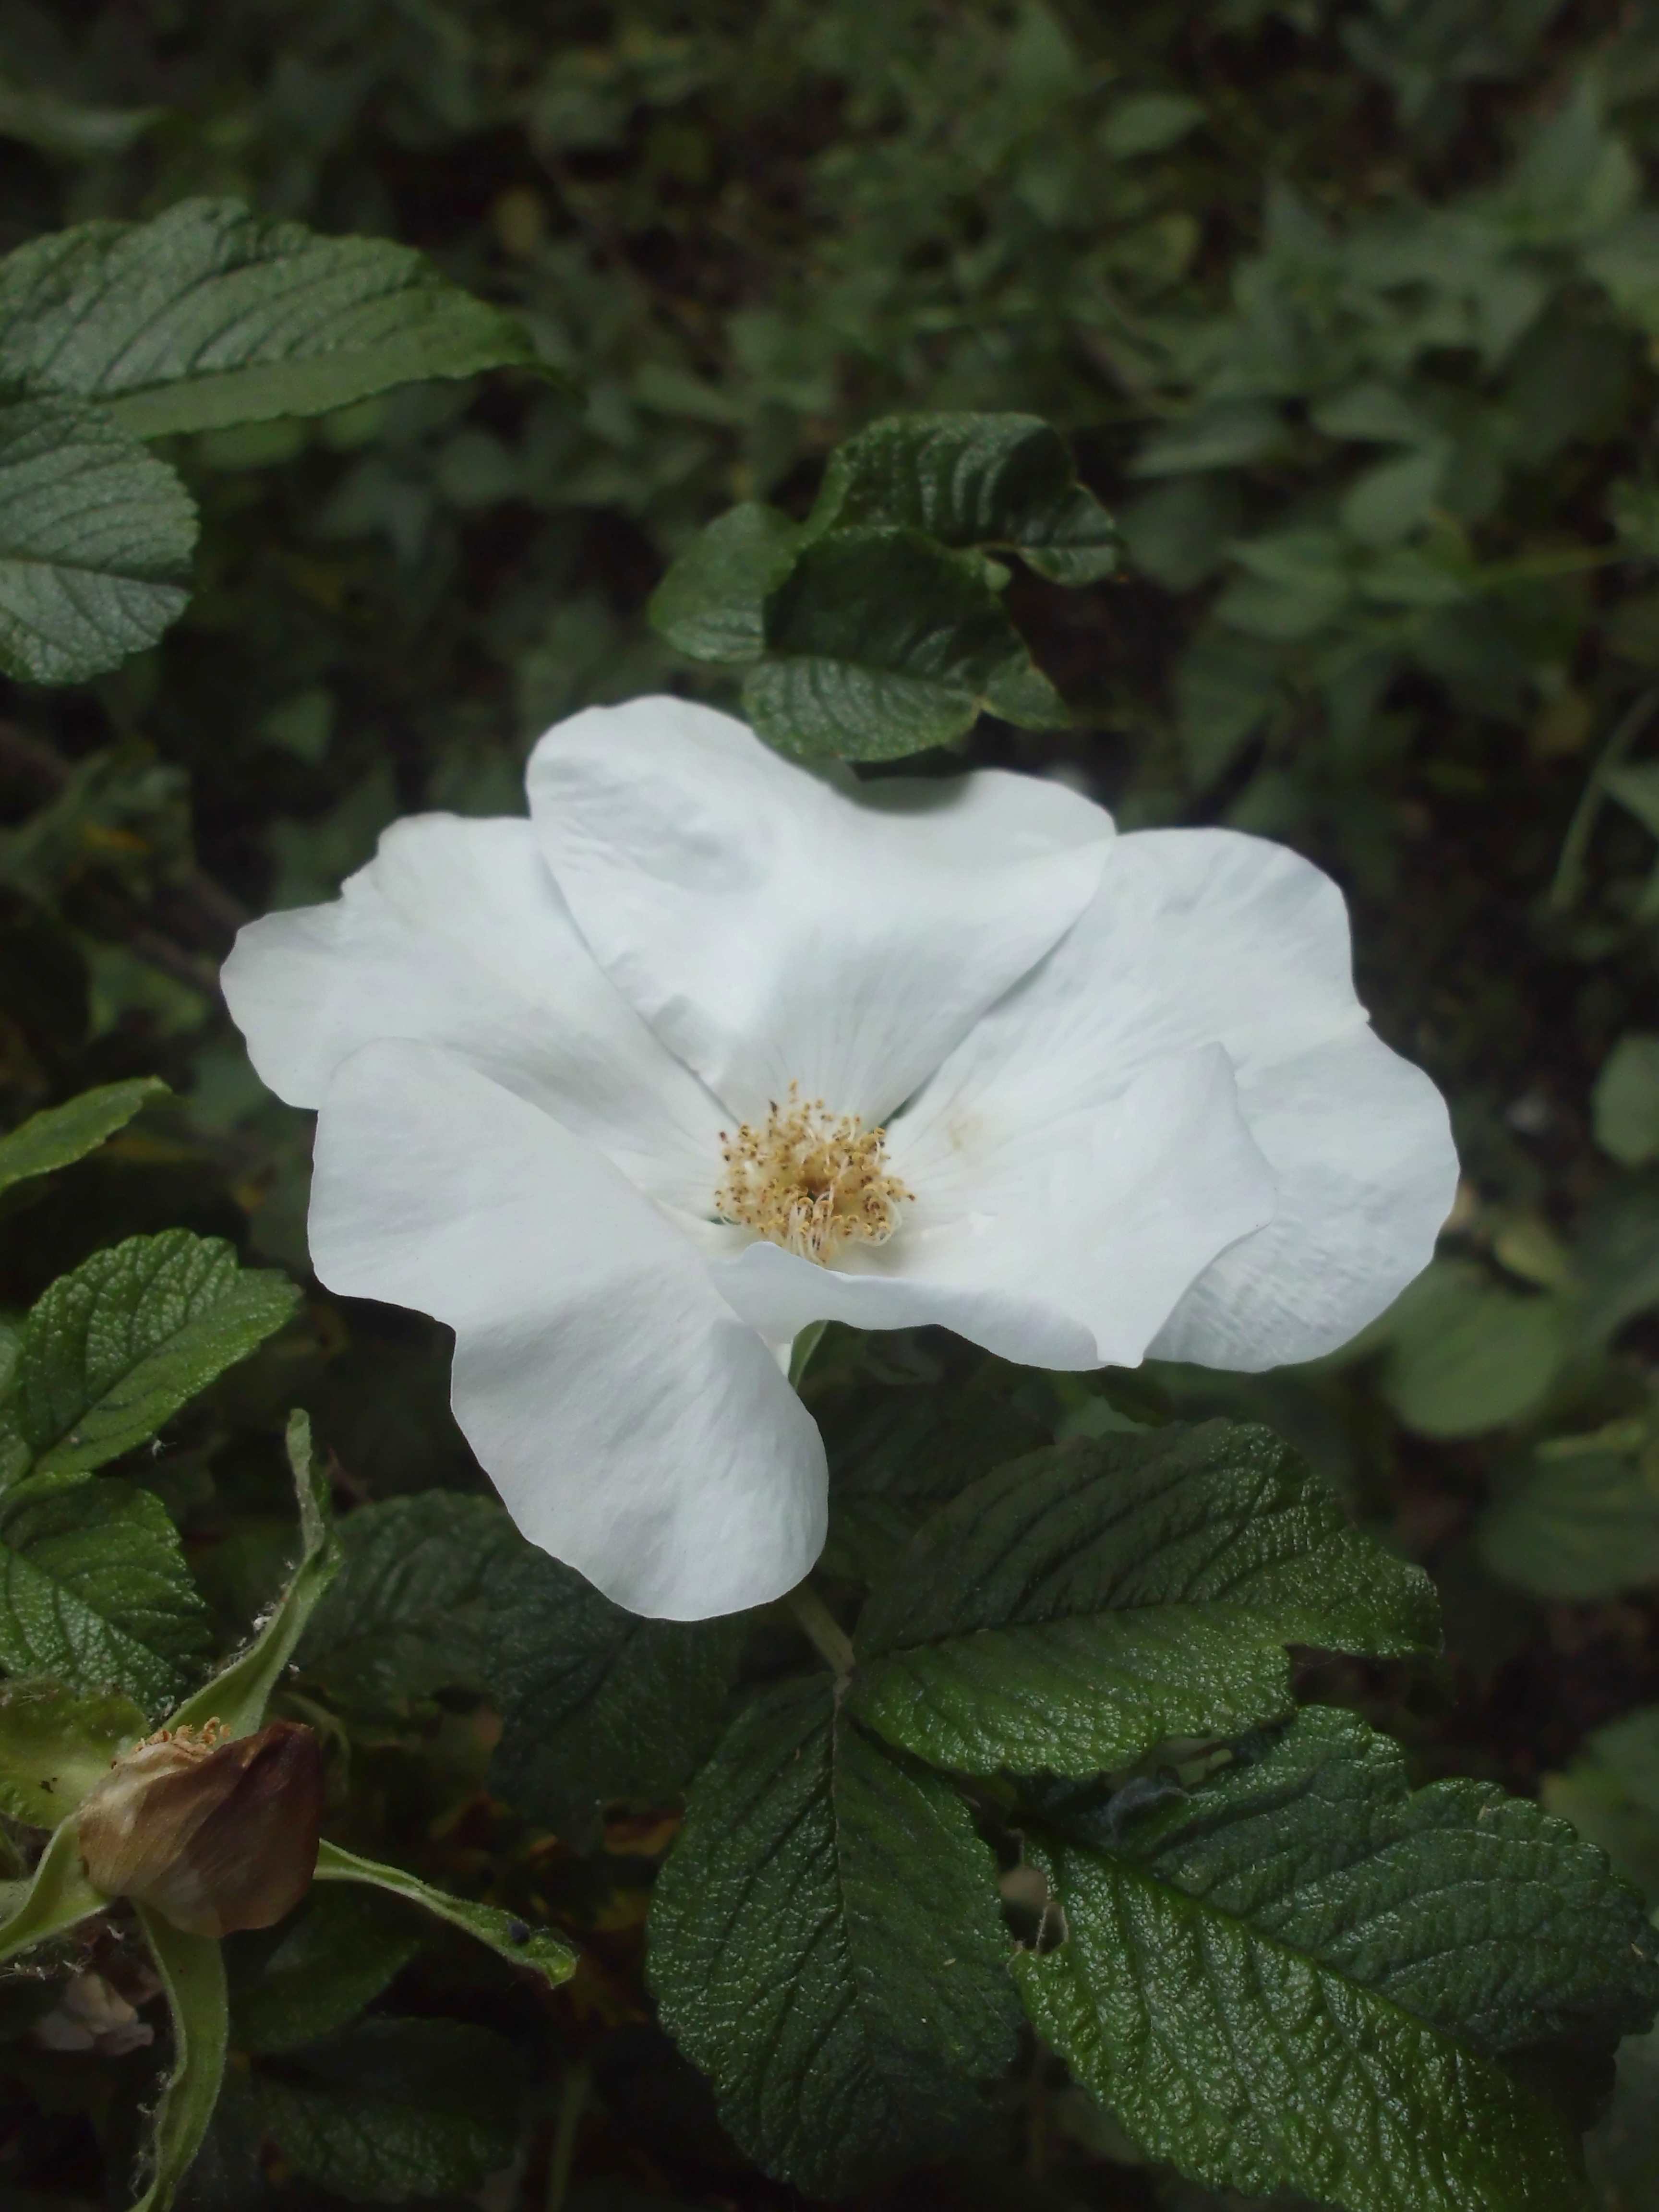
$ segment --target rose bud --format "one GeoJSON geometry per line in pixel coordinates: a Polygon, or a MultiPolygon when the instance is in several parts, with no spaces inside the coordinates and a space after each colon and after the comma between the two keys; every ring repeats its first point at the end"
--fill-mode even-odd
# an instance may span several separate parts
{"type": "Polygon", "coordinates": [[[79,1839],[88,1879],[100,1890],[144,1903],[185,1932],[214,1937],[274,1924],[304,1896],[315,1870],[323,1796],[322,1757],[314,1734],[303,1724],[277,1720],[252,1736],[229,1740],[216,1721],[200,1729],[165,1730],[118,1757],[83,1802],[78,1814],[79,1839]]]}

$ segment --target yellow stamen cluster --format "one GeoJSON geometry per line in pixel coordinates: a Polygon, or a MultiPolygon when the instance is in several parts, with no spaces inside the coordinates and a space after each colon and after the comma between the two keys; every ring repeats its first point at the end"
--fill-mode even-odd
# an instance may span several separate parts
{"type": "Polygon", "coordinates": [[[895,1231],[898,1206],[914,1194],[888,1170],[884,1128],[866,1129],[858,1115],[830,1116],[822,1100],[804,1101],[793,1083],[786,1103],[772,1103],[766,1120],[758,1128],[744,1123],[733,1136],[720,1136],[726,1175],[715,1195],[716,1211],[726,1221],[753,1229],[763,1238],[815,1261],[827,1262],[840,1246],[849,1242],[883,1243],[895,1231]]]}

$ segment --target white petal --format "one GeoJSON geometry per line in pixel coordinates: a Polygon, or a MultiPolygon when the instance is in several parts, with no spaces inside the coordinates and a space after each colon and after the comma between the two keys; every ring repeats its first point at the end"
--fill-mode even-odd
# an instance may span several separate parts
{"type": "Polygon", "coordinates": [[[793,1082],[837,1112],[883,1119],[928,1076],[983,1011],[1047,951],[1086,905],[1100,878],[1112,827],[1103,810],[1057,784],[989,770],[944,781],[887,780],[868,784],[811,775],[769,751],[741,722],[677,699],[660,698],[586,711],[547,732],[532,755],[528,778],[532,814],[550,865],[595,957],[663,1039],[738,1115],[753,1119],[793,1082]]]}
{"type": "Polygon", "coordinates": [[[710,1264],[716,1282],[738,1311],[769,1336],[787,1334],[823,1317],[878,1329],[936,1322],[1012,1360],[1066,1369],[1136,1364],[1182,1293],[1222,1249],[1270,1218],[1272,1178],[1240,1115],[1228,1057],[1216,1048],[1156,1061],[1115,1096],[1080,1109],[1031,1110],[1013,1127],[987,1115],[968,1121],[932,1120],[918,1142],[902,1142],[908,1116],[895,1125],[894,1168],[918,1194],[894,1238],[830,1269],[763,1243],[710,1264]]]}
{"type": "Polygon", "coordinates": [[[457,1419],[525,1536],[577,1568],[617,1602],[653,1616],[692,1620],[759,1604],[789,1589],[810,1567],[823,1541],[827,1483],[822,1439],[761,1339],[720,1299],[693,1249],[595,1149],[449,1052],[422,1042],[386,1042],[366,1045],[335,1071],[320,1108],[311,1218],[312,1251],[319,1278],[335,1291],[416,1307],[456,1330],[453,1398],[457,1419]]]}
{"type": "Polygon", "coordinates": [[[262,1079],[292,1104],[317,1106],[342,1059],[374,1038],[422,1038],[443,1044],[599,1145],[654,1196],[695,1216],[707,1216],[720,1176],[720,1109],[704,1089],[664,1048],[594,963],[561,898],[526,821],[431,815],[399,821],[383,836],[376,858],[349,879],[338,901],[268,916],[243,928],[222,972],[225,996],[262,1079]]]}
{"type": "Polygon", "coordinates": [[[1280,1196],[1273,1222],[1217,1258],[1182,1300],[1152,1347],[1153,1356],[1250,1371],[1316,1358],[1341,1346],[1378,1316],[1427,1264],[1454,1198],[1458,1170],[1444,1103],[1429,1079],[1364,1028],[1259,1073],[1240,1087],[1253,1133],[1275,1171],[1280,1196]]]}

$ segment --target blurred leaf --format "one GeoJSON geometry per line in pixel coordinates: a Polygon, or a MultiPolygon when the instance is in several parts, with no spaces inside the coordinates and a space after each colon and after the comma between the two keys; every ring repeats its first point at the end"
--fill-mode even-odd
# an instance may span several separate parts
{"type": "Polygon", "coordinates": [[[282,2072],[261,2067],[246,2086],[259,2124],[298,2175],[352,2203],[392,2203],[477,2190],[487,2176],[511,2163],[519,2136],[523,2074],[511,2044],[481,2027],[450,2021],[373,2018],[327,2042],[288,2057],[282,2072]]]}
{"type": "Polygon", "coordinates": [[[1523,1419],[1546,1398],[1565,1358],[1573,1334],[1569,1308],[1546,1295],[1522,1296],[1487,1282],[1478,1270],[1458,1262],[1437,1261],[1397,1303],[1385,1325],[1389,1346],[1380,1376],[1382,1393],[1401,1422],[1424,1436],[1456,1438],[1510,1425],[1523,1419]]]}
{"type": "Polygon", "coordinates": [[[1611,2039],[1647,2022],[1659,1997],[1658,1944],[1633,1898],[1565,1826],[1481,1783],[1451,1780],[1411,1796],[1399,1749],[1349,1714],[1316,1708],[1191,1793],[1114,1827],[1109,1820],[1042,1848],[1039,1860],[1065,1911],[1066,1941],[1046,1955],[1024,1952],[1014,1967],[1035,2025],[1147,2152],[1212,2185],[1260,2194],[1284,2186],[1357,2212],[1528,2212],[1534,2205],[1581,2203],[1574,2144],[1559,2113],[1519,2086],[1489,2055],[1562,2040],[1611,2039]]]}
{"type": "Polygon", "coordinates": [[[31,394],[100,400],[129,436],[149,438],[286,416],[324,414],[397,385],[535,362],[533,349],[514,319],[453,287],[419,253],[381,240],[320,238],[299,224],[257,216],[234,200],[185,199],[148,223],[90,222],[32,241],[0,262],[0,378],[31,394]]]}
{"type": "Polygon", "coordinates": [[[317,1881],[365,1885],[402,1899],[474,1938],[514,1965],[532,1968],[556,1986],[569,1978],[576,1966],[575,1953],[550,1929],[530,1924],[495,1906],[457,1897],[424,1882],[404,1869],[362,1857],[325,1840],[319,1851],[317,1881]]]}
{"type": "Polygon", "coordinates": [[[211,1618],[189,1571],[176,1530],[159,1498],[124,1481],[106,1479],[38,1492],[33,1484],[13,1491],[0,1505],[0,1668],[15,1675],[44,1675],[75,1692],[125,1692],[151,1714],[165,1711],[200,1671],[212,1645],[211,1618]]]}
{"type": "Polygon", "coordinates": [[[1427,1578],[1350,1526],[1337,1500],[1297,1456],[1265,1430],[1218,1421],[1065,1443],[1003,1468],[972,1486],[926,1525],[861,1616],[851,1711],[908,1750],[956,1771],[1085,1774],[1127,1765],[1167,1738],[1232,1735],[1291,1707],[1287,1644],[1396,1656],[1438,1647],[1437,1608],[1427,1578]]]}
{"type": "Polygon", "coordinates": [[[828,1676],[776,1685],[748,1708],[696,1783],[681,1834],[656,1886],[650,1920],[649,1976],[665,2025],[689,2057],[712,2078],[732,2137],[769,2172],[813,2196],[842,2196],[902,2165],[958,2147],[977,2115],[976,2082],[1003,2071],[1013,2058],[1018,2021],[990,1853],[975,1836],[966,1808],[944,1778],[892,1757],[836,1711],[835,1686],[828,1676]]]}
{"type": "Polygon", "coordinates": [[[52,1828],[76,1809],[90,1788],[103,1777],[116,1753],[143,1736],[147,1724],[145,1712],[124,1692],[108,1690],[78,1695],[57,1684],[22,1680],[0,1685],[0,1809],[15,1819],[42,1827],[52,1828]]]}
{"type": "Polygon", "coordinates": [[[1478,1526],[1481,1557],[1493,1574],[1523,1589],[1553,1599],[1585,1600],[1610,1595],[1659,1577],[1659,1451],[1639,1424],[1620,1423],[1607,1430],[1581,1437],[1555,1438],[1536,1448],[1526,1472],[1488,1507],[1478,1526]]]}
{"type": "Polygon", "coordinates": [[[1587,1840],[1607,1852],[1616,1871],[1641,1892],[1650,1905],[1659,1905],[1659,1707],[1650,1706],[1595,1732],[1565,1771],[1544,1776],[1540,1797],[1547,1811],[1571,1822],[1587,1840]]]}
{"type": "Polygon", "coordinates": [[[368,1890],[329,1887],[314,1888],[301,1911],[283,1924],[274,1945],[260,1936],[234,1937],[228,1947],[232,2040],[237,2048],[258,2054],[277,2053],[301,2046],[344,2028],[381,1992],[421,1948],[422,1929],[416,1916],[368,1890]]]}
{"type": "Polygon", "coordinates": [[[62,97],[39,86],[24,87],[0,76],[0,137],[16,139],[47,155],[74,161],[91,161],[125,152],[162,119],[167,111],[160,107],[119,107],[85,104],[62,97]]]}
{"type": "Polygon", "coordinates": [[[1595,1141],[1623,1166],[1636,1168],[1659,1159],[1659,1035],[1630,1031],[1619,1040],[1600,1071],[1592,1098],[1595,1141]]]}
{"type": "Polygon", "coordinates": [[[1012,549],[1036,572],[1061,585],[1083,585],[1114,573],[1120,542],[1110,516],[1079,482],[1070,452],[1060,434],[1037,416],[1012,414],[924,414],[886,418],[873,423],[836,448],[806,528],[811,536],[869,526],[919,531],[951,549],[1012,549]]]}
{"type": "Polygon", "coordinates": [[[154,2117],[147,2166],[148,2184],[131,2212],[167,2212],[204,2138],[218,2098],[227,2051],[228,2008],[225,1972],[219,1942],[180,1932],[160,1915],[137,1905],[139,1922],[162,1982],[171,2013],[173,2045],[167,2081],[154,2117]]]}
{"type": "Polygon", "coordinates": [[[1127,95],[1114,103],[1102,123],[1098,135],[1103,149],[1115,159],[1126,160],[1164,150],[1180,141],[1206,118],[1206,109],[1200,101],[1183,94],[1149,92],[1127,95]]]}
{"type": "Polygon", "coordinates": [[[0,1137],[0,1192],[26,1179],[51,1172],[80,1159],[125,1125],[150,1100],[167,1094],[167,1085],[155,1078],[141,1078],[103,1086],[40,1113],[0,1137]]]}
{"type": "Polygon", "coordinates": [[[1659,2198],[1659,2031],[1626,2040],[1619,2055],[1617,2082],[1612,2103],[1588,2138],[1586,2151],[1589,2172],[1607,2212],[1646,2212],[1659,2198]]]}
{"type": "MultiPolygon", "coordinates": [[[[149,453],[104,411],[51,399],[0,406],[0,673],[40,684],[82,682],[153,644],[185,609],[197,527],[195,506],[173,470],[149,453]]],[[[0,330],[0,363],[4,362],[5,336],[0,330]]]]}
{"type": "Polygon", "coordinates": [[[1278,408],[1257,400],[1219,400],[1200,405],[1191,413],[1157,431],[1142,447],[1131,465],[1132,476],[1153,477],[1243,465],[1269,459],[1282,450],[1287,440],[1284,417],[1278,408]]]}
{"type": "Polygon", "coordinates": [[[280,1274],[241,1269],[229,1245],[172,1229],[155,1237],[137,1237],[95,1255],[48,1288],[27,1316],[19,1364],[17,1421],[35,1480],[73,1480],[149,1438],[181,1407],[290,1319],[300,1304],[298,1291],[280,1274]]]}

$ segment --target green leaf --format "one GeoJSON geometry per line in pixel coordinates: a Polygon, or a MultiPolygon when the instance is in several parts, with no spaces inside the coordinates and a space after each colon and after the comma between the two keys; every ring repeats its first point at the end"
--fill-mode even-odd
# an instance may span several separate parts
{"type": "Polygon", "coordinates": [[[1022,1955],[1015,1968],[1034,2024],[1145,2149],[1210,2185],[1257,2195],[1284,2187],[1353,2212],[1523,2212],[1583,2204],[1572,2136],[1555,2108],[1522,2089],[1493,2056],[1559,2039],[1605,2041],[1647,2021],[1659,1996],[1658,1944],[1634,1899],[1564,1824],[1485,1784],[1455,1780],[1410,1795],[1399,1750],[1347,1713],[1310,1709],[1268,1745],[1176,1802],[1115,1825],[1109,1804],[1074,1840],[1057,1840],[1039,1856],[1065,1916],[1066,1940],[1052,1954],[1022,1955]]]}
{"type": "Polygon", "coordinates": [[[297,223],[255,216],[234,200],[186,199],[146,224],[94,222],[30,241],[0,263],[0,379],[32,394],[60,394],[105,403],[122,430],[140,439],[336,410],[395,386],[536,361],[527,337],[514,318],[453,286],[417,252],[380,240],[319,237],[297,223]]]}
{"type": "Polygon", "coordinates": [[[506,1724],[491,1769],[491,1786],[520,1810],[576,1839],[591,1831],[599,1806],[616,1799],[672,1800],[715,1741],[748,1629],[741,1615],[689,1623],[644,1619],[612,1604],[571,1569],[540,1553],[528,1550],[500,1578],[494,1620],[489,1687],[506,1724]]]}
{"type": "Polygon", "coordinates": [[[1111,517],[1079,482],[1070,451],[1060,434],[1038,417],[1019,414],[945,413],[893,416],[877,421],[834,452],[806,530],[814,536],[866,525],[915,530],[952,549],[1012,549],[1036,572],[1064,586],[1086,585],[1115,572],[1121,543],[1111,517]]]}
{"type": "Polygon", "coordinates": [[[1519,1421],[1542,1402],[1565,1360],[1571,1338],[1569,1313],[1561,1301],[1547,1296],[1518,1294],[1490,1283],[1477,1266],[1437,1261],[1396,1303],[1388,1321],[1389,1346],[1379,1378],[1382,1395],[1403,1424],[1419,1433],[1441,1439],[1470,1436],[1519,1421]]]}
{"type": "Polygon", "coordinates": [[[1083,1774],[1127,1765],[1164,1738],[1232,1735],[1291,1708],[1288,1644],[1387,1656],[1437,1649],[1438,1614],[1428,1578],[1350,1526],[1338,1501],[1301,1458],[1266,1430],[1220,1421],[1064,1443],[999,1469],[964,1492],[924,1528],[860,1620],[853,1711],[893,1741],[957,1771],[1083,1774]]]}
{"type": "Polygon", "coordinates": [[[230,1245],[179,1229],[127,1240],[94,1255],[48,1288],[28,1316],[19,1366],[19,1420],[36,1479],[73,1480],[125,1452],[154,1434],[172,1414],[291,1317],[301,1302],[295,1287],[274,1272],[242,1270],[230,1245]]]}
{"type": "Polygon", "coordinates": [[[1600,1070],[1592,1097],[1595,1136],[1601,1149],[1626,1167],[1640,1167],[1659,1158],[1659,1036],[1631,1031],[1620,1038],[1600,1070]]]}
{"type": "Polygon", "coordinates": [[[83,1872],[76,1831],[72,1822],[65,1821],[57,1828],[27,1881],[0,1883],[0,1963],[7,1962],[40,1943],[58,1936],[94,1913],[106,1910],[110,1900],[91,1887],[83,1872]]]}
{"type": "Polygon", "coordinates": [[[665,2027],[714,2082],[728,2131],[769,2172],[813,2196],[842,2196],[905,2164],[961,2148],[978,2112],[975,2083],[1004,2071],[1014,2054],[1017,2017],[990,1854],[975,1835],[965,1806],[942,1778],[895,1759],[837,1711],[832,1682],[825,1676],[777,1685],[745,1711],[694,1787],[682,1832],[659,1880],[649,1920],[649,1977],[665,2027]]]}
{"type": "Polygon", "coordinates": [[[348,1711],[386,1715],[406,1711],[410,1701],[447,1686],[489,1687],[506,1595],[502,1581],[529,1551],[504,1511],[490,1499],[436,1489],[362,1507],[339,1524],[340,1571],[313,1615],[295,1654],[295,1664],[348,1711]]]}
{"type": "Polygon", "coordinates": [[[456,1897],[425,1883],[403,1869],[359,1856],[325,1840],[319,1849],[315,1879],[319,1881],[362,1884],[398,1896],[480,1942],[512,1964],[533,1968],[555,1985],[569,1979],[577,1961],[572,1948],[546,1928],[533,1926],[495,1906],[456,1897]]]}
{"type": "Polygon", "coordinates": [[[121,1128],[150,1100],[167,1094],[168,1085],[155,1078],[141,1078],[100,1087],[54,1108],[44,1109],[0,1138],[0,1192],[27,1179],[44,1175],[79,1160],[121,1128]]]}
{"type": "Polygon", "coordinates": [[[1546,1775],[1540,1786],[1540,1800],[1550,1812],[1570,1821],[1583,1836],[1605,1851],[1617,1871],[1640,1890],[1650,1905],[1659,1905],[1659,1706],[1650,1706],[1600,1729],[1589,1737],[1582,1753],[1564,1773],[1546,1775]]]}
{"type": "Polygon", "coordinates": [[[82,682],[155,643],[184,610],[197,526],[195,506],[173,470],[149,453],[100,410],[48,400],[0,406],[0,673],[40,684],[82,682]]]}
{"type": "Polygon", "coordinates": [[[74,1691],[119,1690],[153,1714],[166,1711],[199,1671],[213,1644],[210,1616],[185,1564],[177,1532],[159,1498],[122,1481],[110,1479],[39,1492],[33,1485],[9,1494],[0,1512],[0,1668],[11,1674],[46,1676],[74,1691]]]}
{"type": "Polygon", "coordinates": [[[744,678],[744,706],[758,732],[780,751],[799,758],[891,759],[952,742],[968,731],[984,708],[1028,726],[1060,726],[1069,719],[1064,703],[1037,670],[989,582],[979,556],[950,552],[913,529],[839,529],[806,548],[767,611],[767,654],[744,678]]]}
{"type": "Polygon", "coordinates": [[[301,1911],[282,1924],[274,1944],[260,1935],[232,1937],[226,1949],[230,1978],[232,2039],[237,2048],[258,2054],[281,2052],[318,2040],[348,2026],[382,1991],[422,1947],[422,1929],[415,1916],[369,1890],[335,1887],[313,1889],[301,1911]]]}
{"type": "Polygon", "coordinates": [[[765,646],[765,602],[791,574],[805,538],[801,526],[775,509],[754,502],[740,503],[705,529],[674,562],[651,599],[648,612],[653,624],[678,651],[702,660],[742,664],[759,658],[765,646]]]}
{"type": "Polygon", "coordinates": [[[205,2136],[218,2099],[227,2056],[228,2010],[225,1971],[219,1942],[183,1933],[161,1916],[140,1905],[134,1907],[162,1981],[171,2012],[173,2045],[169,2077],[153,2121],[148,2185],[131,2212],[168,2212],[205,2136]]]}
{"type": "Polygon", "coordinates": [[[1626,2042],[1619,2054],[1617,2082],[1612,2105],[1589,2136],[1586,2146],[1588,2171],[1609,2212],[1638,2212],[1659,2201],[1659,2030],[1626,2042]]]}
{"type": "Polygon", "coordinates": [[[76,1694],[55,1683],[24,1680],[0,1685],[0,1812],[40,1827],[54,1827],[71,1812],[106,1771],[115,1754],[144,1735],[148,1721],[144,1711],[122,1692],[106,1692],[76,1694]]]}
{"type": "Polygon", "coordinates": [[[279,1601],[247,1648],[177,1710],[173,1724],[200,1727],[216,1718],[233,1738],[254,1734],[264,1725],[269,1701],[341,1561],[340,1544],[333,1525],[327,1482],[313,1454],[308,1416],[295,1411],[287,1425],[287,1450],[297,1495],[302,1552],[279,1601]]]}
{"type": "Polygon", "coordinates": [[[246,2086],[259,2125],[300,2176],[353,2203],[401,2203],[409,2198],[470,2193],[513,2159],[519,2136],[524,2082],[513,2045],[483,2028],[451,2021],[372,2018],[332,2040],[289,2057],[282,2075],[261,2068],[246,2086]]]}
{"type": "Polygon", "coordinates": [[[1642,1586],[1659,1575],[1659,1449],[1640,1420],[1620,1422],[1583,1436],[1552,1438],[1537,1447],[1523,1472],[1489,1506],[1477,1526],[1480,1558],[1498,1577],[1545,1597],[1583,1601],[1642,1586]]]}

